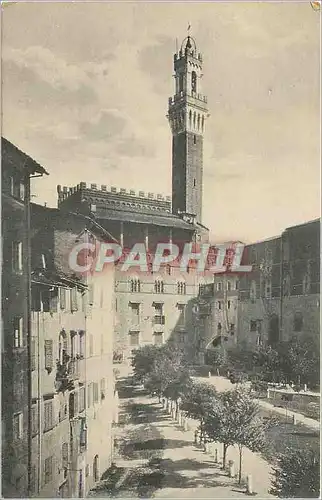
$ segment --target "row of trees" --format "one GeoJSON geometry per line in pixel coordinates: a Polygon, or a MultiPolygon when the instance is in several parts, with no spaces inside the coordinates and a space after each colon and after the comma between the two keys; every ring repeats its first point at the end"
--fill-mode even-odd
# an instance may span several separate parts
{"type": "Polygon", "coordinates": [[[259,408],[248,391],[240,387],[228,392],[218,393],[214,387],[208,384],[195,382],[191,379],[188,364],[183,352],[172,346],[166,345],[161,347],[147,346],[135,352],[132,362],[135,378],[144,385],[152,393],[158,395],[160,401],[164,397],[172,400],[176,406],[176,414],[180,409],[185,415],[198,421],[201,442],[221,442],[223,447],[223,468],[226,468],[226,457],[229,446],[237,445],[239,450],[239,482],[241,482],[242,474],[242,459],[244,446],[254,451],[259,451],[265,444],[265,425],[259,414],[259,408]]]}
{"type": "Polygon", "coordinates": [[[319,386],[320,374],[319,343],[319,339],[314,336],[303,336],[299,337],[294,337],[287,341],[281,341],[275,347],[265,345],[253,347],[246,344],[240,344],[234,348],[224,351],[219,348],[208,353],[208,363],[221,372],[233,371],[241,373],[251,379],[260,379],[264,381],[277,382],[281,381],[290,382],[300,385],[306,384],[313,388],[319,386]]]}

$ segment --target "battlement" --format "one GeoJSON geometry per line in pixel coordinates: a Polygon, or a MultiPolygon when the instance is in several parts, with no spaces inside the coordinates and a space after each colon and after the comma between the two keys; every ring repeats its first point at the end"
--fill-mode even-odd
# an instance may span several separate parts
{"type": "Polygon", "coordinates": [[[112,186],[108,189],[106,185],[88,184],[84,182],[81,182],[75,186],[71,187],[57,185],[58,201],[60,203],[71,197],[77,193],[84,194],[84,192],[95,192],[98,196],[105,195],[115,195],[131,197],[139,199],[152,200],[159,202],[164,202],[167,204],[171,203],[171,197],[162,195],[163,194],[146,193],[143,191],[139,191],[138,193],[134,190],[128,190],[124,188],[119,188],[112,186]]]}

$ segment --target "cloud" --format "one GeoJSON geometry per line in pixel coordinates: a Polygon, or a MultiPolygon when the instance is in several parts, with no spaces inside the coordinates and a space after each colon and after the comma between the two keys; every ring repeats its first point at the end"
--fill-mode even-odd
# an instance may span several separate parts
{"type": "Polygon", "coordinates": [[[126,126],[127,122],[125,118],[116,110],[102,110],[93,120],[80,123],[79,129],[81,133],[87,140],[92,141],[109,141],[115,138],[120,136],[123,132],[126,126]]]}
{"type": "Polygon", "coordinates": [[[65,60],[54,55],[50,50],[40,46],[33,46],[23,49],[5,48],[2,55],[4,66],[3,72],[5,77],[4,88],[4,93],[10,94],[12,78],[16,84],[16,92],[18,93],[22,91],[24,103],[27,104],[32,101],[47,101],[47,104],[54,100],[55,104],[84,105],[95,102],[97,98],[92,82],[86,71],[80,67],[72,64],[68,64],[65,60]]]}

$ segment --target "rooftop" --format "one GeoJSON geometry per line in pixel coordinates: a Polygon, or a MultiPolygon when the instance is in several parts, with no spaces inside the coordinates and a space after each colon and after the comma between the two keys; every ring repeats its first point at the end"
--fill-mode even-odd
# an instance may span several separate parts
{"type": "Polygon", "coordinates": [[[10,163],[14,166],[18,166],[14,158],[14,155],[19,158],[23,161],[23,167],[28,170],[30,174],[38,173],[48,175],[50,174],[38,163],[32,158],[22,151],[7,139],[1,136],[1,149],[2,157],[5,158],[6,162],[10,163]]]}

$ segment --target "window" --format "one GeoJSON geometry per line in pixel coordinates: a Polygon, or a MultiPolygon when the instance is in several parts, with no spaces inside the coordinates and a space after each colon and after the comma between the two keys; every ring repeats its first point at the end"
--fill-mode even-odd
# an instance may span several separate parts
{"type": "Polygon", "coordinates": [[[231,307],[231,302],[229,299],[227,302],[227,308],[230,309],[231,307]]]}
{"type": "Polygon", "coordinates": [[[231,323],[229,329],[230,331],[230,335],[233,336],[235,332],[235,325],[231,323]]]}
{"type": "Polygon", "coordinates": [[[68,459],[69,451],[68,442],[67,444],[66,442],[62,444],[62,467],[63,469],[68,468],[68,459]]]}
{"type": "Polygon", "coordinates": [[[163,344],[163,333],[161,332],[154,332],[154,343],[155,345],[159,345],[163,344]]]}
{"type": "Polygon", "coordinates": [[[131,287],[131,292],[135,293],[136,292],[140,292],[141,290],[141,283],[139,279],[135,278],[133,278],[130,283],[131,287]]]}
{"type": "Polygon", "coordinates": [[[218,333],[221,333],[222,327],[221,323],[219,322],[217,326],[217,329],[218,333]]]}
{"type": "Polygon", "coordinates": [[[23,436],[23,415],[21,411],[20,413],[14,414],[13,417],[13,439],[16,440],[21,439],[23,436]]]}
{"type": "Polygon", "coordinates": [[[33,436],[37,435],[39,430],[38,421],[38,408],[37,404],[34,404],[31,409],[32,430],[32,436],[33,436]]]}
{"type": "Polygon", "coordinates": [[[44,480],[45,484],[50,483],[48,482],[52,481],[53,465],[53,457],[51,456],[47,458],[46,457],[44,464],[44,480]]]}
{"type": "Polygon", "coordinates": [[[71,312],[74,312],[78,310],[77,292],[77,288],[72,288],[71,291],[71,312]]]}
{"type": "Polygon", "coordinates": [[[217,291],[221,291],[222,289],[222,284],[223,283],[219,282],[217,284],[217,291]]]}
{"type": "Polygon", "coordinates": [[[196,93],[197,91],[197,76],[195,71],[192,71],[191,78],[191,89],[192,93],[196,93]]]}
{"type": "Polygon", "coordinates": [[[13,242],[12,245],[12,265],[13,271],[17,273],[21,273],[23,268],[23,263],[22,246],[22,242],[13,242]]]}
{"type": "Polygon", "coordinates": [[[153,323],[162,325],[165,324],[165,317],[163,313],[163,304],[161,303],[155,303],[154,306],[154,310],[155,308],[153,323]]]}
{"type": "Polygon", "coordinates": [[[66,289],[62,288],[60,288],[60,307],[62,310],[66,309],[66,289]]]}
{"type": "Polygon", "coordinates": [[[231,291],[232,287],[231,285],[231,281],[227,281],[227,291],[231,291]]]}
{"type": "Polygon", "coordinates": [[[185,295],[186,293],[186,283],[184,282],[178,282],[177,285],[177,293],[181,295],[185,295]]]}
{"type": "Polygon", "coordinates": [[[185,75],[181,74],[179,76],[179,93],[182,92],[183,92],[184,82],[184,76],[185,75]]]}
{"type": "Polygon", "coordinates": [[[168,275],[171,275],[171,266],[169,265],[166,266],[166,271],[168,275]]]}
{"type": "Polygon", "coordinates": [[[295,332],[299,332],[302,331],[303,327],[303,314],[300,312],[295,312],[294,317],[293,328],[295,332]]]}
{"type": "Polygon", "coordinates": [[[53,341],[51,340],[45,340],[44,350],[45,358],[45,368],[47,371],[51,371],[53,367],[53,341]]]}
{"type": "Polygon", "coordinates": [[[88,408],[90,408],[92,404],[92,395],[93,393],[92,384],[88,384],[87,393],[87,404],[88,408]]]}
{"type": "Polygon", "coordinates": [[[53,400],[49,400],[44,402],[44,431],[48,431],[52,429],[54,425],[53,412],[53,400]]]}
{"type": "Polygon", "coordinates": [[[236,279],[235,286],[235,290],[238,290],[239,288],[239,283],[236,279]]]}
{"type": "Polygon", "coordinates": [[[93,385],[93,403],[97,403],[99,399],[98,384],[99,383],[94,382],[93,385]]]}
{"type": "Polygon", "coordinates": [[[138,325],[140,322],[140,304],[138,303],[130,303],[131,315],[131,321],[132,325],[138,325]]]}
{"type": "Polygon", "coordinates": [[[221,310],[222,309],[222,305],[221,301],[218,301],[218,309],[221,310]]]}
{"type": "Polygon", "coordinates": [[[257,321],[255,320],[251,320],[250,323],[250,331],[252,332],[256,332],[257,330],[257,321]]]}
{"type": "Polygon", "coordinates": [[[177,304],[177,305],[179,312],[179,316],[177,325],[180,326],[184,326],[185,324],[185,312],[186,304],[177,304]]]}
{"type": "MultiPolygon", "coordinates": [[[[193,136],[193,142],[195,146],[196,144],[196,135],[193,136]]],[[[195,124],[195,119],[194,122],[195,124]]],[[[195,183],[194,186],[195,188],[195,183]]]]}
{"type": "Polygon", "coordinates": [[[14,336],[14,346],[15,348],[19,348],[23,347],[23,318],[21,317],[16,317],[13,322],[14,336]]]}
{"type": "Polygon", "coordinates": [[[154,285],[154,289],[155,293],[164,293],[164,282],[161,280],[156,280],[154,285]]]}
{"type": "Polygon", "coordinates": [[[25,187],[24,183],[20,182],[19,191],[20,191],[19,194],[20,199],[23,201],[25,200],[25,187]]]}
{"type": "Polygon", "coordinates": [[[79,356],[82,358],[84,358],[85,354],[85,333],[84,331],[80,331],[79,334],[79,356]]]}
{"type": "Polygon", "coordinates": [[[100,384],[100,388],[101,400],[104,400],[105,398],[105,379],[103,379],[105,378],[101,379],[100,384]]]}
{"type": "Polygon", "coordinates": [[[81,387],[79,390],[79,412],[81,412],[85,410],[85,400],[86,402],[85,395],[85,387],[81,387]]]}
{"type": "Polygon", "coordinates": [[[194,177],[193,182],[193,187],[196,187],[196,180],[194,177]]]}
{"type": "Polygon", "coordinates": [[[130,335],[130,346],[138,346],[139,344],[139,332],[131,332],[130,335]]]}

